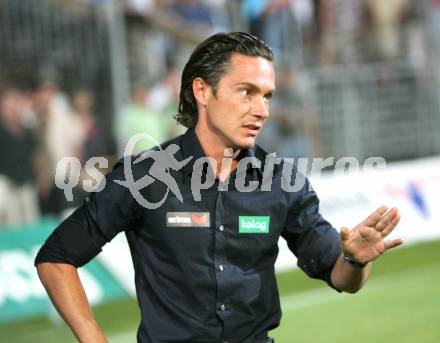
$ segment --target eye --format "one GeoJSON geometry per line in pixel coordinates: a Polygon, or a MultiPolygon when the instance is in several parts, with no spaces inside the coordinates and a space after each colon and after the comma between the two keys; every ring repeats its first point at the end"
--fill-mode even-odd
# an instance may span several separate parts
{"type": "Polygon", "coordinates": [[[248,96],[250,92],[249,91],[248,89],[244,89],[240,90],[240,95],[244,96],[248,96]]]}
{"type": "Polygon", "coordinates": [[[273,94],[271,93],[269,93],[264,96],[264,97],[266,101],[270,100],[272,98],[273,94]]]}

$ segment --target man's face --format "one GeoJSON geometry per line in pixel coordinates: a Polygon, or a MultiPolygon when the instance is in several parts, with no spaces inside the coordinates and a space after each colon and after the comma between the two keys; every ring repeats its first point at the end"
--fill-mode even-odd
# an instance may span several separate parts
{"type": "Polygon", "coordinates": [[[261,57],[252,57],[235,53],[231,57],[228,69],[218,82],[215,96],[211,87],[208,87],[208,92],[206,108],[206,120],[209,131],[219,137],[226,147],[237,149],[251,148],[255,143],[257,137],[269,115],[268,103],[275,87],[275,79],[273,63],[261,57]]]}
{"type": "Polygon", "coordinates": [[[15,122],[21,122],[21,116],[20,118],[21,113],[20,109],[21,101],[21,95],[18,91],[14,90],[9,90],[1,95],[0,102],[0,114],[4,120],[10,123],[15,122]]]}

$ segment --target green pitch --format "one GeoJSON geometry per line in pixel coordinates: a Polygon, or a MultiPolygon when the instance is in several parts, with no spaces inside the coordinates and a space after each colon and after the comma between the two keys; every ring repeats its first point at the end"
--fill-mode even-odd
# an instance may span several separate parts
{"type": "MultiPolygon", "coordinates": [[[[283,314],[281,326],[271,333],[278,343],[311,342],[356,342],[423,343],[440,342],[440,241],[436,241],[397,249],[388,253],[380,260],[374,263],[373,272],[367,285],[356,295],[339,294],[318,281],[308,279],[303,273],[297,270],[278,275],[283,314]]],[[[30,321],[0,326],[0,342],[17,343],[31,342],[36,343],[68,343],[76,341],[62,322],[55,324],[44,317],[30,321]]],[[[135,301],[130,299],[97,307],[94,312],[109,337],[110,343],[135,342],[135,333],[139,315],[135,301]]]]}

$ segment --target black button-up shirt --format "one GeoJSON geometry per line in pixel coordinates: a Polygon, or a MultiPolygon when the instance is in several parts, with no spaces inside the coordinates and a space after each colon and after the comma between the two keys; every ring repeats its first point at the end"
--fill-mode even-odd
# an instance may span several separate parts
{"type": "MultiPolygon", "coordinates": [[[[82,207],[78,209],[53,232],[39,252],[35,263],[48,262],[68,263],[81,267],[101,251],[101,247],[121,231],[125,231],[132,255],[138,301],[141,309],[141,321],[138,332],[138,342],[232,342],[262,342],[270,330],[278,326],[281,315],[274,265],[278,252],[278,240],[281,235],[287,240],[289,247],[298,258],[298,265],[311,277],[325,280],[330,284],[330,271],[341,252],[337,231],[319,215],[317,197],[307,181],[299,191],[286,192],[281,189],[281,176],[284,163],[275,165],[271,192],[261,189],[265,157],[264,151],[257,146],[242,152],[242,157],[255,157],[262,161],[262,166],[249,165],[245,172],[247,181],[259,181],[259,186],[251,192],[239,192],[235,186],[237,171],[230,175],[229,184],[216,180],[210,188],[201,190],[201,199],[197,202],[191,191],[191,177],[197,167],[196,159],[205,156],[193,129],[161,146],[164,150],[172,142],[181,148],[174,155],[179,162],[188,157],[193,157],[182,169],[169,171],[179,186],[183,202],[171,191],[160,208],[152,209],[142,207],[128,189],[113,180],[125,180],[123,162],[116,164],[114,170],[106,176],[106,186],[103,191],[91,194],[82,207]]],[[[152,203],[161,201],[169,186],[157,180],[141,190],[143,197],[152,203]]],[[[147,174],[151,165],[151,158],[131,165],[136,180],[147,174]]]]}

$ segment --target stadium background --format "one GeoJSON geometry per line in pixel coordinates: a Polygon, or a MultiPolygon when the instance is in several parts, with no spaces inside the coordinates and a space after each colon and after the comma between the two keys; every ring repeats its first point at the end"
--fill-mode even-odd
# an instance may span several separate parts
{"type": "MultiPolygon", "coordinates": [[[[275,51],[278,74],[276,95],[271,104],[271,118],[260,140],[262,145],[284,157],[354,157],[361,162],[372,156],[384,157],[391,168],[379,174],[363,173],[348,177],[335,175],[332,165],[321,179],[315,177],[324,210],[336,225],[349,224],[367,214],[381,201],[398,204],[403,210],[401,233],[409,243],[374,264],[374,271],[368,286],[356,296],[339,295],[293,269],[295,261],[290,254],[279,254],[283,264],[278,276],[284,316],[281,327],[272,334],[280,342],[347,342],[355,339],[360,342],[437,342],[440,338],[438,319],[440,315],[440,221],[437,213],[440,201],[440,107],[440,1],[380,0],[174,0],[0,0],[0,149],[2,156],[0,163],[0,342],[73,342],[73,337],[51,307],[36,276],[32,261],[37,248],[59,220],[81,202],[85,195],[81,186],[74,188],[74,202],[67,202],[62,192],[54,186],[57,161],[64,156],[75,156],[84,164],[92,156],[104,156],[111,163],[121,155],[127,138],[141,130],[161,141],[183,131],[174,122],[180,71],[194,45],[213,32],[236,30],[251,32],[265,39],[275,51]]],[[[139,315],[130,288],[130,278],[107,263],[105,257],[88,265],[81,275],[100,322],[113,342],[133,342],[139,315]]],[[[106,254],[115,257],[119,240],[106,254]]],[[[91,176],[82,171],[79,181],[90,180],[91,176]]],[[[148,148],[148,142],[143,142],[139,149],[148,148]]]]}

